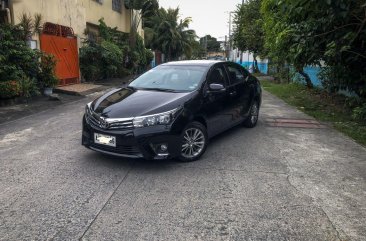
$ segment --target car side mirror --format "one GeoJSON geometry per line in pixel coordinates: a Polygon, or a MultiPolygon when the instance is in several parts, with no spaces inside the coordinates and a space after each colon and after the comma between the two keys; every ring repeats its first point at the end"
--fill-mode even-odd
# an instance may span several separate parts
{"type": "Polygon", "coordinates": [[[221,84],[220,84],[212,83],[214,84],[210,84],[209,87],[209,91],[212,92],[222,92],[226,91],[225,87],[221,84]]]}

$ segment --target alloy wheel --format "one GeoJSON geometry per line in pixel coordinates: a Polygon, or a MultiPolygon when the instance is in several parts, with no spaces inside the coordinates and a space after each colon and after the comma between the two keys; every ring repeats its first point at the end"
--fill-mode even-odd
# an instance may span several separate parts
{"type": "Polygon", "coordinates": [[[204,133],[200,129],[196,128],[190,128],[185,130],[183,138],[183,141],[181,153],[183,157],[191,159],[196,157],[200,155],[204,149],[206,140],[205,137],[204,133]]]}

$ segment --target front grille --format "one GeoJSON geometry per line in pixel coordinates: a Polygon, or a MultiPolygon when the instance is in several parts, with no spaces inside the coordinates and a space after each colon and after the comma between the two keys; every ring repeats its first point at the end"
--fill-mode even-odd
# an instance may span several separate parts
{"type": "Polygon", "coordinates": [[[98,120],[95,116],[94,118],[94,114],[92,114],[89,112],[90,113],[86,113],[86,118],[87,122],[88,122],[95,127],[101,128],[100,127],[100,122],[98,117],[98,120]]]}
{"type": "Polygon", "coordinates": [[[133,121],[131,120],[127,120],[123,121],[119,121],[111,122],[109,126],[109,129],[119,129],[126,130],[131,129],[135,126],[133,126],[133,121]]]}
{"type": "Polygon", "coordinates": [[[90,110],[89,109],[86,113],[86,119],[88,123],[94,127],[106,129],[117,130],[128,130],[133,129],[133,119],[131,118],[113,119],[115,118],[106,118],[102,119],[99,115],[90,110]]]}
{"type": "Polygon", "coordinates": [[[137,146],[125,145],[118,145],[115,147],[107,146],[94,143],[92,143],[91,146],[92,147],[102,150],[114,153],[120,154],[137,156],[141,155],[141,153],[138,148],[137,146]]]}

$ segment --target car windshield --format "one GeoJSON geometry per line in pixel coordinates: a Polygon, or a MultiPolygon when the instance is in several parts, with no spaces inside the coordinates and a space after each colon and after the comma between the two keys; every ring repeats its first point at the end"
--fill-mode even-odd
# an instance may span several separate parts
{"type": "Polygon", "coordinates": [[[139,77],[129,84],[129,86],[134,88],[141,89],[149,89],[163,91],[189,92],[197,89],[201,81],[206,70],[206,68],[201,66],[176,66],[171,65],[167,66],[159,66],[155,68],[150,70],[139,77]]]}

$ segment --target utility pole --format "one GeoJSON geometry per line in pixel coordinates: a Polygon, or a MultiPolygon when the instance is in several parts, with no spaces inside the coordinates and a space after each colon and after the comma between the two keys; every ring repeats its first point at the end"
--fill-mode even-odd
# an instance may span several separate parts
{"type": "Polygon", "coordinates": [[[207,49],[207,34],[205,37],[205,47],[206,59],[208,54],[207,49]]]}
{"type": "Polygon", "coordinates": [[[225,36],[225,52],[226,60],[230,59],[229,58],[229,54],[228,41],[226,34],[225,36]]]}
{"type": "Polygon", "coordinates": [[[229,48],[231,51],[231,12],[229,12],[229,48]]]}
{"type": "Polygon", "coordinates": [[[229,54],[229,58],[231,58],[232,46],[232,19],[231,14],[235,12],[230,11],[232,12],[229,12],[229,33],[228,40],[229,54]]]}

